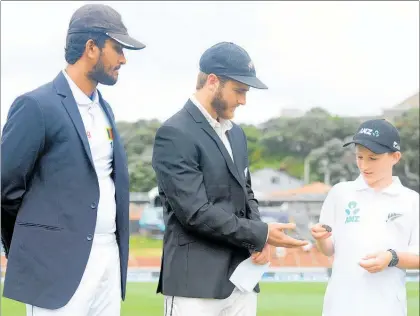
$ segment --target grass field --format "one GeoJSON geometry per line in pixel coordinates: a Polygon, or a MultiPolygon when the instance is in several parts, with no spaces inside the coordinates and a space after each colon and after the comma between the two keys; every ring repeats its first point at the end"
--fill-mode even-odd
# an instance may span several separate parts
{"type": "Polygon", "coordinates": [[[161,256],[162,252],[162,244],[163,244],[162,240],[145,238],[145,237],[138,235],[130,235],[130,256],[141,256],[145,257],[152,256],[161,256]]]}
{"type": "MultiPolygon", "coordinates": [[[[322,303],[326,284],[322,283],[261,283],[261,289],[262,291],[258,299],[258,316],[273,316],[277,315],[298,316],[321,316],[322,303]]],[[[122,316],[163,316],[163,302],[162,295],[155,295],[156,283],[129,283],[127,300],[122,304],[122,316]]],[[[419,316],[419,283],[409,283],[407,287],[408,299],[408,316],[419,316]]],[[[1,305],[1,316],[26,316],[24,305],[2,298],[1,305]]]]}

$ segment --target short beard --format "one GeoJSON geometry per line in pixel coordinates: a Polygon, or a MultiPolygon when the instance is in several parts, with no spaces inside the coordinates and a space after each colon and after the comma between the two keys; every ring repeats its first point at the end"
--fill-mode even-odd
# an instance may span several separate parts
{"type": "Polygon", "coordinates": [[[211,102],[211,107],[215,110],[218,117],[219,118],[225,119],[225,113],[228,107],[227,103],[223,98],[221,88],[220,86],[217,91],[216,94],[211,102]]]}
{"type": "Polygon", "coordinates": [[[92,80],[101,84],[110,86],[114,85],[117,81],[117,79],[110,75],[105,71],[105,68],[101,58],[102,56],[102,51],[98,61],[94,66],[92,70],[88,72],[88,77],[92,80]]]}

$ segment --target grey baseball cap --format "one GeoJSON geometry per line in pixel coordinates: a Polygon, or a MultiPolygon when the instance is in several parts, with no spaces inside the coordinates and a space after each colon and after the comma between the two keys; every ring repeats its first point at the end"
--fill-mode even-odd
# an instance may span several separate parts
{"type": "Polygon", "coordinates": [[[126,28],[122,21],[121,15],[115,10],[108,5],[100,4],[88,4],[81,7],[75,11],[70,21],[68,32],[68,34],[92,32],[102,33],[113,39],[122,45],[125,49],[137,50],[144,49],[146,45],[129,36],[126,28]]]}

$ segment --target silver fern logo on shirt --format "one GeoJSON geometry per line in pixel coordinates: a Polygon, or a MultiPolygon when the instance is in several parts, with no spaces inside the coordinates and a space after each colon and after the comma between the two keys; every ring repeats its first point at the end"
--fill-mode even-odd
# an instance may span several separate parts
{"type": "Polygon", "coordinates": [[[394,213],[389,213],[386,222],[390,222],[393,221],[398,218],[404,215],[400,213],[398,213],[392,212],[394,213]]]}

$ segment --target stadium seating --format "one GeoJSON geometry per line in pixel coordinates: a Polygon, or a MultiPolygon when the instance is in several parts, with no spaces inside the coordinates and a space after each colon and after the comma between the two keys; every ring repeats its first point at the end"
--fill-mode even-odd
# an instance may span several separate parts
{"type": "MultiPolygon", "coordinates": [[[[332,259],[328,258],[323,255],[314,247],[307,251],[302,250],[304,249],[282,249],[281,254],[277,251],[272,250],[272,267],[331,267],[332,259]]],[[[147,257],[139,256],[129,256],[129,267],[160,267],[161,256],[151,256],[147,257]]],[[[2,255],[0,260],[1,264],[1,270],[4,271],[7,264],[6,258],[2,255]]]]}

